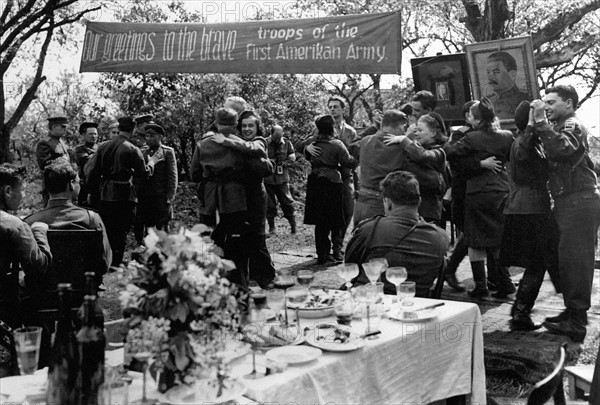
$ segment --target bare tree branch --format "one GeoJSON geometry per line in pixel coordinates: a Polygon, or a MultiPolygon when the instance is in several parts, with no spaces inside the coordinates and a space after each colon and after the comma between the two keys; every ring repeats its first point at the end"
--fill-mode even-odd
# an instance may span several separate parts
{"type": "Polygon", "coordinates": [[[550,67],[571,62],[575,55],[576,55],[582,51],[587,49],[596,44],[600,39],[600,34],[586,36],[588,37],[581,41],[573,41],[567,44],[559,51],[549,51],[539,52],[535,57],[536,65],[537,69],[550,67]]]}

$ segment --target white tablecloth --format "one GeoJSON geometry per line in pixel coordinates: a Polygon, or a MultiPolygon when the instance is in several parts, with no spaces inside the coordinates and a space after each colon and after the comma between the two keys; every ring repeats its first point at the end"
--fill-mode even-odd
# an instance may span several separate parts
{"type": "MultiPolygon", "coordinates": [[[[342,353],[324,352],[321,357],[310,363],[288,367],[287,371],[256,380],[246,380],[248,390],[245,396],[255,401],[269,403],[323,404],[327,403],[348,404],[391,404],[408,403],[423,404],[458,395],[469,395],[472,403],[486,404],[486,394],[481,313],[477,305],[463,302],[445,301],[445,305],[437,309],[438,316],[428,321],[413,323],[406,323],[385,319],[381,321],[379,339],[367,341],[364,347],[355,351],[342,353]]],[[[242,375],[251,369],[251,355],[234,362],[233,375],[242,375]]],[[[300,322],[303,327],[319,322],[327,322],[333,319],[314,320],[304,319],[300,322]]],[[[439,302],[437,300],[415,299],[417,305],[439,302]]],[[[264,356],[256,356],[259,362],[264,361],[264,356]]]]}

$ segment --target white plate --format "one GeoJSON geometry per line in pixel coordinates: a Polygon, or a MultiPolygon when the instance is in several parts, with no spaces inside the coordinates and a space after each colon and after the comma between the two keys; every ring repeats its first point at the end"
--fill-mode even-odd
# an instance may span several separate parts
{"type": "Polygon", "coordinates": [[[324,327],[312,329],[307,334],[306,342],[310,345],[326,351],[339,352],[344,352],[356,350],[363,347],[365,343],[363,339],[358,338],[357,334],[351,333],[350,339],[343,343],[334,341],[334,337],[337,327],[332,325],[330,328],[324,327]]]}
{"type": "Polygon", "coordinates": [[[322,355],[322,351],[317,348],[305,346],[286,346],[270,350],[266,354],[267,359],[281,363],[294,364],[302,364],[316,359],[322,355]]]}
{"type": "Polygon", "coordinates": [[[436,308],[429,310],[425,310],[413,312],[415,310],[408,310],[408,312],[412,312],[416,314],[416,318],[414,317],[407,317],[404,315],[402,310],[391,311],[386,315],[391,319],[406,323],[421,322],[429,320],[434,318],[437,316],[437,312],[436,308]]]}
{"type": "Polygon", "coordinates": [[[11,376],[0,379],[0,390],[2,395],[0,398],[1,403],[20,403],[29,400],[38,402],[39,398],[45,398],[47,387],[47,368],[43,368],[30,375],[11,376]]]}
{"type": "Polygon", "coordinates": [[[172,405],[187,405],[208,403],[213,404],[223,404],[237,399],[246,393],[247,389],[246,385],[240,379],[229,379],[226,383],[225,389],[221,396],[217,397],[211,395],[213,389],[206,387],[198,387],[198,385],[190,386],[178,386],[171,389],[164,394],[165,403],[172,405]]]}

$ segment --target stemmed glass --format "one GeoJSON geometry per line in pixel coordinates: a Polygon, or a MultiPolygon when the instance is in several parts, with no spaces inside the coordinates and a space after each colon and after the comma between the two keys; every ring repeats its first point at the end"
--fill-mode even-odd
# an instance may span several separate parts
{"type": "Polygon", "coordinates": [[[310,285],[314,279],[314,272],[311,270],[299,270],[296,275],[298,283],[298,284],[309,287],[310,285]]]}
{"type": "Polygon", "coordinates": [[[401,283],[399,287],[399,296],[402,301],[402,306],[410,306],[414,304],[414,298],[416,294],[416,283],[413,281],[406,281],[401,283]]]}
{"type": "Polygon", "coordinates": [[[250,297],[253,301],[256,312],[256,316],[252,318],[257,321],[263,321],[263,310],[266,303],[266,298],[267,296],[265,290],[260,288],[256,289],[250,290],[250,297]]]}
{"type": "Polygon", "coordinates": [[[275,288],[284,289],[284,306],[285,326],[289,325],[287,309],[287,289],[295,285],[295,281],[293,276],[286,275],[282,275],[276,277],[273,281],[275,288]]]}
{"type": "Polygon", "coordinates": [[[394,302],[397,302],[399,294],[399,288],[400,284],[406,280],[408,275],[405,267],[397,266],[399,267],[389,267],[386,271],[386,277],[389,282],[395,285],[396,289],[396,298],[394,298],[394,302]]]}
{"type": "MultiPolygon", "coordinates": [[[[365,316],[367,322],[365,334],[370,335],[372,331],[371,328],[371,320],[375,318],[371,312],[373,310],[377,311],[376,306],[372,307],[371,304],[374,303],[377,298],[377,289],[376,285],[370,284],[359,286],[356,290],[356,297],[359,302],[365,304],[366,308],[366,312],[365,316]]],[[[371,340],[380,338],[376,335],[367,336],[367,339],[371,340]]]]}
{"type": "Polygon", "coordinates": [[[337,266],[337,274],[346,281],[345,285],[349,291],[352,285],[351,280],[359,275],[359,266],[354,263],[344,263],[337,266]]]}
{"type": "Polygon", "coordinates": [[[243,339],[246,342],[250,344],[252,353],[252,371],[242,377],[249,379],[256,379],[264,377],[267,374],[263,372],[258,372],[256,368],[256,353],[258,349],[258,341],[256,338],[260,332],[259,328],[264,327],[260,324],[246,324],[242,331],[244,336],[243,339]]]}
{"type": "Polygon", "coordinates": [[[385,271],[388,266],[388,261],[384,258],[374,258],[363,264],[363,268],[372,285],[375,285],[379,278],[381,274],[385,271]]]}
{"type": "Polygon", "coordinates": [[[143,366],[142,370],[143,376],[143,396],[140,404],[145,405],[153,405],[158,404],[158,401],[153,399],[148,399],[146,395],[147,369],[149,361],[153,354],[149,351],[140,351],[142,352],[137,352],[133,354],[133,358],[140,362],[143,366]]]}

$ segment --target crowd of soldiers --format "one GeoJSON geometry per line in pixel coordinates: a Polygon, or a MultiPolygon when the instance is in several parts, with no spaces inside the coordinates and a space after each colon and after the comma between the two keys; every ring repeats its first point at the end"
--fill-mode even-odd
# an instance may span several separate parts
{"type": "MultiPolygon", "coordinates": [[[[466,288],[456,277],[456,267],[468,254],[476,287],[468,295],[483,300],[492,288],[498,298],[516,293],[506,266],[518,265],[526,268],[511,313],[513,330],[539,329],[530,316],[545,271],[551,272],[556,289],[563,292],[566,309],[559,315],[545,320],[547,330],[580,341],[585,337],[594,265],[594,245],[600,218],[600,200],[593,165],[589,157],[586,130],[575,114],[579,98],[571,85],[547,88],[545,101],[524,102],[516,110],[517,135],[500,129],[492,101],[485,98],[467,103],[463,109],[466,125],[449,135],[442,117],[435,112],[436,97],[428,91],[419,91],[404,108],[375,112],[372,126],[359,133],[344,120],[345,102],[337,96],[327,100],[327,113],[316,118],[314,131],[293,146],[279,124],[265,130],[260,116],[239,97],[230,97],[216,113],[214,122],[197,143],[191,163],[191,180],[198,184],[199,221],[213,228],[212,239],[237,266],[229,279],[246,287],[252,279],[264,288],[270,288],[276,274],[265,239],[274,232],[278,201],[294,235],[297,231],[293,200],[290,192],[288,166],[301,153],[311,165],[303,223],[315,225],[317,264],[352,262],[361,264],[372,258],[385,257],[391,266],[407,266],[409,280],[416,281],[418,295],[425,296],[442,267],[446,283],[459,292],[466,288]],[[448,263],[445,257],[450,240],[444,228],[448,210],[461,235],[448,263]],[[354,217],[354,230],[344,252],[344,237],[354,217]],[[444,204],[451,194],[452,204],[444,204]]],[[[110,246],[112,267],[122,264],[128,232],[133,228],[137,244],[142,244],[146,227],[169,230],[178,178],[175,151],[161,142],[166,132],[150,115],[119,118],[110,139],[98,145],[98,124],[84,121],[78,128],[84,142],[71,153],[63,140],[69,120],[63,117],[49,118],[49,135],[37,144],[37,161],[44,174],[43,192],[45,209],[59,211],[73,208],[64,201],[76,187],[82,216],[96,209],[100,217],[82,226],[104,228],[110,246]],[[64,165],[74,159],[79,171],[71,173],[64,165]]],[[[15,208],[16,173],[7,168],[5,176],[0,170],[1,211],[15,208]]],[[[35,246],[36,272],[43,268],[46,250],[38,217],[25,232],[35,246]]],[[[368,282],[363,268],[354,283],[368,282]]],[[[396,288],[383,277],[386,291],[391,292],[396,288]]],[[[23,228],[15,219],[15,228],[23,228]]]]}

